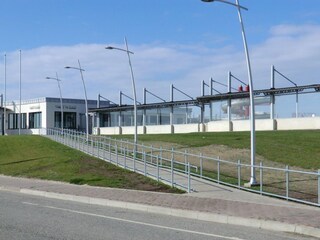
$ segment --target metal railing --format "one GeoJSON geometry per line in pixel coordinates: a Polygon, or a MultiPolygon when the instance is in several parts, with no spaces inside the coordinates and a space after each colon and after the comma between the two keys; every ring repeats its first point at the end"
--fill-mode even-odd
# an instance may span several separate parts
{"type": "Polygon", "coordinates": [[[48,129],[42,133],[55,141],[76,149],[95,157],[99,158],[117,165],[123,168],[152,177],[158,181],[162,181],[174,187],[179,187],[184,189],[189,192],[198,190],[192,188],[192,181],[198,178],[252,192],[316,206],[320,206],[320,170],[316,172],[292,169],[287,166],[284,168],[268,167],[261,164],[254,166],[259,185],[250,188],[243,185],[249,181],[251,165],[243,163],[239,160],[236,162],[205,156],[202,154],[195,154],[184,151],[178,151],[174,149],[167,149],[160,147],[154,147],[149,145],[137,144],[135,149],[134,143],[127,140],[119,140],[104,136],[91,136],[87,142],[85,133],[72,130],[48,129]],[[136,154],[133,153],[136,148],[136,154]]]}

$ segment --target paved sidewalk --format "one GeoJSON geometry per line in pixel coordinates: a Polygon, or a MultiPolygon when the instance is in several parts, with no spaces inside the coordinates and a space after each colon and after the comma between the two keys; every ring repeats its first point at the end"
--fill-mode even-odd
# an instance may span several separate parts
{"type": "Polygon", "coordinates": [[[170,215],[175,216],[181,216],[201,220],[246,226],[278,231],[283,231],[303,234],[320,238],[320,208],[303,205],[276,199],[242,191],[213,183],[209,184],[200,180],[196,183],[201,186],[201,191],[188,194],[172,194],[129,190],[94,187],[83,185],[81,186],[58,182],[10,177],[0,175],[0,190],[12,191],[46,197],[107,206],[117,207],[170,215]]]}

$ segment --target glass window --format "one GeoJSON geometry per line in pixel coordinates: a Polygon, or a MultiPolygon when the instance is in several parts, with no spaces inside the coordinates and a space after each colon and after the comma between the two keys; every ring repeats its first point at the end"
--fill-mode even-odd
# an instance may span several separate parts
{"type": "Polygon", "coordinates": [[[54,115],[54,127],[57,128],[61,128],[61,112],[55,112],[54,115]]]}
{"type": "Polygon", "coordinates": [[[8,115],[8,129],[17,129],[18,127],[18,115],[15,113],[11,113],[9,114],[8,115]]]}
{"type": "MultiPolygon", "coordinates": [[[[11,129],[18,129],[19,123],[19,113],[11,113],[9,114],[8,115],[8,128],[11,129]]],[[[25,129],[27,128],[26,119],[27,114],[25,113],[21,113],[21,125],[20,123],[21,129],[25,129]]]]}
{"type": "Polygon", "coordinates": [[[109,127],[111,125],[110,122],[110,113],[100,113],[100,127],[109,127]]]}
{"type": "Polygon", "coordinates": [[[42,113],[40,112],[36,112],[34,113],[29,113],[29,128],[41,128],[41,119],[42,113]]]}
{"type": "MultiPolygon", "coordinates": [[[[74,129],[76,129],[76,113],[74,112],[63,112],[63,128],[74,129]]],[[[59,111],[54,113],[54,127],[59,128],[61,128],[61,111],[59,111]]]]}
{"type": "Polygon", "coordinates": [[[21,113],[21,127],[22,129],[26,129],[27,127],[27,114],[25,113],[21,113]]]}
{"type": "Polygon", "coordinates": [[[169,125],[170,123],[170,113],[171,109],[169,108],[161,108],[159,112],[160,116],[160,125],[169,125]]]}
{"type": "Polygon", "coordinates": [[[76,113],[74,112],[64,112],[63,114],[64,124],[64,128],[75,129],[76,129],[76,113]]]}

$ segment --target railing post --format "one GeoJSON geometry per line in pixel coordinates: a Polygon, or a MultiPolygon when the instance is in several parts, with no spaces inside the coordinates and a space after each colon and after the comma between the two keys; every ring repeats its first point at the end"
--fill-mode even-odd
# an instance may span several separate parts
{"type": "Polygon", "coordinates": [[[146,176],[147,167],[146,162],[146,153],[144,150],[143,154],[144,166],[144,175],[146,176]]]}
{"type": "Polygon", "coordinates": [[[157,161],[157,180],[159,183],[159,177],[160,179],[159,172],[159,157],[158,154],[156,159],[157,161]]]}
{"type": "Polygon", "coordinates": [[[136,149],[134,144],[133,151],[133,155],[134,153],[133,160],[133,171],[134,173],[136,168],[135,167],[136,161],[135,163],[136,159],[136,150],[135,152],[136,149]]]}
{"type": "Polygon", "coordinates": [[[89,137],[87,142],[87,140],[84,135],[84,140],[86,143],[86,151],[89,155],[89,137]]]}
{"type": "Polygon", "coordinates": [[[219,185],[220,183],[220,157],[218,157],[217,168],[217,179],[219,185]]]}
{"type": "MultiPolygon", "coordinates": [[[[71,140],[70,131],[68,130],[66,134],[65,132],[67,141],[67,146],[71,146],[70,141],[71,140]]],[[[61,131],[62,131],[62,130],[61,129],[61,131]]],[[[64,133],[63,132],[63,134],[64,134],[64,133]]]]}
{"type": "Polygon", "coordinates": [[[171,159],[174,159],[174,148],[172,146],[171,155],[171,159]]]}
{"type": "Polygon", "coordinates": [[[202,179],[203,173],[203,159],[202,154],[201,152],[199,156],[200,162],[200,176],[202,179]]]}
{"type": "Polygon", "coordinates": [[[159,155],[160,161],[160,166],[162,166],[162,146],[160,146],[160,151],[159,155]]]}
{"type": "Polygon", "coordinates": [[[70,130],[71,138],[71,144],[73,148],[76,148],[75,144],[75,140],[74,136],[75,138],[74,131],[75,130],[70,130]]]}
{"type": "Polygon", "coordinates": [[[100,146],[100,142],[98,138],[97,143],[97,155],[99,159],[100,157],[100,150],[99,152],[100,146]]]}
{"type": "Polygon", "coordinates": [[[188,162],[187,159],[188,161],[187,154],[187,150],[185,150],[184,155],[185,169],[185,173],[188,173],[188,169],[187,162],[188,162]]]}
{"type": "Polygon", "coordinates": [[[60,132],[61,138],[62,136],[63,144],[66,145],[66,139],[64,135],[64,134],[61,133],[63,132],[60,132]]]}
{"type": "Polygon", "coordinates": [[[118,147],[116,143],[115,147],[116,157],[116,164],[118,167],[118,147]]]}
{"type": "Polygon", "coordinates": [[[190,166],[190,162],[187,163],[188,173],[188,193],[192,192],[191,191],[191,179],[190,166]]]}
{"type": "Polygon", "coordinates": [[[104,141],[102,144],[103,158],[105,161],[106,159],[106,144],[104,141]]]}
{"type": "Polygon", "coordinates": [[[80,134],[81,133],[77,132],[78,146],[79,152],[81,150],[80,139],[80,134]]]}
{"type": "Polygon", "coordinates": [[[290,166],[286,165],[286,197],[287,201],[289,197],[289,167],[290,166]]]}
{"type": "Polygon", "coordinates": [[[92,156],[94,156],[94,141],[91,137],[91,146],[92,156]]]}
{"type": "Polygon", "coordinates": [[[109,138],[109,147],[108,145],[109,149],[109,161],[112,162],[111,153],[111,141],[109,138]]]}
{"type": "Polygon", "coordinates": [[[171,185],[173,188],[174,184],[174,168],[173,165],[174,167],[173,161],[174,163],[174,159],[172,157],[171,160],[171,185]]]}
{"type": "Polygon", "coordinates": [[[83,147],[82,149],[83,145],[82,147],[82,141],[81,134],[82,133],[78,132],[78,136],[79,144],[78,143],[79,147],[79,150],[83,152],[83,147]]]}
{"type": "Polygon", "coordinates": [[[153,146],[151,144],[151,149],[150,162],[153,163],[153,146]]]}
{"type": "Polygon", "coordinates": [[[127,153],[127,149],[125,146],[124,151],[124,167],[126,170],[126,157],[127,153]]]}
{"type": "Polygon", "coordinates": [[[238,173],[238,187],[240,190],[241,184],[241,162],[239,159],[237,163],[238,173]]]}
{"type": "Polygon", "coordinates": [[[263,164],[264,163],[260,162],[260,195],[262,195],[263,191],[263,164]]]}

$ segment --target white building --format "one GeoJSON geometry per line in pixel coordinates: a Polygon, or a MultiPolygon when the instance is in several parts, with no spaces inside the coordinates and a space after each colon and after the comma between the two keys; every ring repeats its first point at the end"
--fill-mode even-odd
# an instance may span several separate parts
{"type": "MultiPolygon", "coordinates": [[[[33,99],[21,101],[21,110],[20,107],[20,101],[15,101],[3,103],[0,108],[0,134],[6,134],[10,135],[17,134],[36,134],[40,133],[40,130],[44,128],[61,128],[61,109],[60,98],[42,97],[44,98],[33,99]],[[19,115],[21,124],[19,128],[19,115]]],[[[85,106],[85,100],[79,99],[62,99],[63,105],[63,124],[65,129],[76,129],[85,132],[86,120],[85,115],[86,111],[85,106]]],[[[97,100],[88,100],[88,108],[97,108],[97,100]]],[[[109,101],[100,101],[100,106],[109,106],[109,101]]],[[[89,113],[89,132],[92,128],[92,118],[89,113]]]]}

